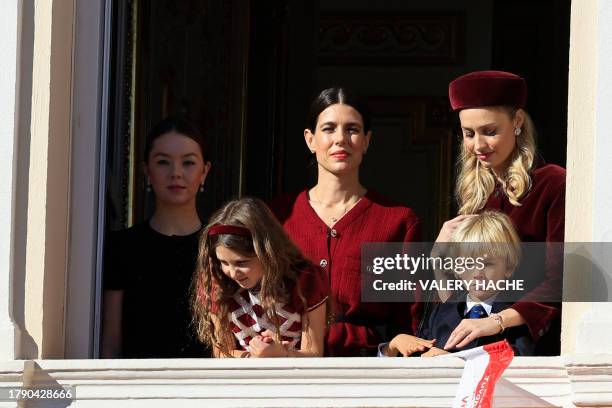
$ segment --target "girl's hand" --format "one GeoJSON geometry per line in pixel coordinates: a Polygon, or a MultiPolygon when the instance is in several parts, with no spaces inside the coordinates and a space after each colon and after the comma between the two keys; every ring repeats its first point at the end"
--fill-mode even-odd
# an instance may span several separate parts
{"type": "Polygon", "coordinates": [[[276,343],[274,339],[274,333],[268,330],[266,330],[251,340],[249,344],[251,357],[259,358],[270,357],[289,357],[288,347],[290,342],[286,341],[282,341],[281,344],[276,343]]]}
{"type": "Polygon", "coordinates": [[[421,355],[421,357],[434,357],[436,356],[449,354],[451,353],[447,351],[436,347],[431,347],[430,349],[421,355]]]}
{"type": "Polygon", "coordinates": [[[269,343],[264,342],[260,337],[256,337],[249,343],[250,349],[250,353],[251,357],[257,358],[274,357],[288,357],[288,350],[283,346],[273,342],[269,343]]]}
{"type": "Polygon", "coordinates": [[[411,335],[403,334],[399,334],[392,339],[388,347],[389,353],[386,355],[396,356],[399,352],[404,356],[409,356],[416,352],[421,352],[431,348],[436,341],[436,339],[430,340],[425,340],[411,335]]]}
{"type": "Polygon", "coordinates": [[[500,331],[500,327],[497,321],[490,317],[477,319],[463,319],[451,334],[444,348],[446,351],[454,348],[461,348],[478,338],[498,334],[500,331]]]}
{"type": "Polygon", "coordinates": [[[450,239],[453,233],[461,223],[461,222],[476,215],[473,214],[463,214],[465,215],[460,215],[450,220],[446,221],[443,225],[435,242],[450,242],[450,239]]]}
{"type": "Polygon", "coordinates": [[[261,337],[263,341],[267,343],[271,343],[274,342],[274,338],[275,336],[274,332],[273,332],[269,330],[265,330],[258,336],[256,337],[261,337]]]}

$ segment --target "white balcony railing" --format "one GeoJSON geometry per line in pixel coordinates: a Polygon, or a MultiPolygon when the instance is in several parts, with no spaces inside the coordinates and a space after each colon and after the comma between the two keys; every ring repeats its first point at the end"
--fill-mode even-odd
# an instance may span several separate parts
{"type": "MultiPolygon", "coordinates": [[[[41,360],[0,362],[0,387],[32,385],[75,386],[76,396],[70,407],[234,407],[238,406],[279,407],[450,407],[463,367],[463,361],[447,356],[429,359],[407,358],[244,359],[124,360],[41,360]]],[[[612,355],[573,355],[558,357],[516,357],[496,388],[494,407],[612,406],[612,355]]],[[[17,404],[4,402],[0,406],[12,406],[17,404]]]]}

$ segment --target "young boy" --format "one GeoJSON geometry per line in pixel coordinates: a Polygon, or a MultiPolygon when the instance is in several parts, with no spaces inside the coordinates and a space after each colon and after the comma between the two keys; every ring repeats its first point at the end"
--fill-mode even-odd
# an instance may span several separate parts
{"type": "Polygon", "coordinates": [[[471,282],[468,292],[457,292],[445,302],[436,306],[423,330],[419,333],[419,337],[403,334],[396,335],[389,343],[384,343],[379,346],[379,356],[394,356],[401,355],[408,356],[422,351],[424,356],[432,356],[449,353],[443,347],[455,329],[464,319],[487,318],[499,326],[499,332],[495,335],[477,338],[461,348],[453,349],[456,351],[468,349],[506,339],[513,348],[516,355],[532,355],[535,347],[526,325],[505,329],[502,321],[496,314],[512,305],[512,302],[505,302],[500,299],[497,282],[510,279],[518,265],[521,254],[520,240],[509,218],[504,214],[497,212],[485,212],[462,221],[451,237],[453,256],[458,256],[475,258],[482,257],[478,267],[467,269],[461,274],[456,273],[456,279],[471,282]]]}

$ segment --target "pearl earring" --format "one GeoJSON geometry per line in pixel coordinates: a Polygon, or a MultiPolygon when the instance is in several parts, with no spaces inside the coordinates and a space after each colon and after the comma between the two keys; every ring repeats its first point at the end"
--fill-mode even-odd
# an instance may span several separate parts
{"type": "Polygon", "coordinates": [[[202,193],[204,192],[204,182],[202,182],[199,188],[199,192],[202,193]]]}
{"type": "Polygon", "coordinates": [[[522,133],[522,129],[520,127],[516,127],[514,130],[514,134],[517,136],[518,136],[522,133]]]}
{"type": "Polygon", "coordinates": [[[147,192],[151,192],[152,190],[151,185],[149,180],[147,180],[146,186],[146,190],[147,192]]]}

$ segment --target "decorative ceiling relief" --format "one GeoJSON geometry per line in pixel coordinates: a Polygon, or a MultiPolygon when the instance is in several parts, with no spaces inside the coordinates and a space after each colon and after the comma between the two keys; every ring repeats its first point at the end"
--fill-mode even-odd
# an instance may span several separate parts
{"type": "Polygon", "coordinates": [[[404,11],[400,13],[389,12],[382,14],[334,12],[326,12],[321,15],[319,34],[319,61],[323,64],[335,65],[340,64],[455,64],[461,62],[465,39],[463,14],[446,12],[437,14],[408,13],[404,11]]]}

